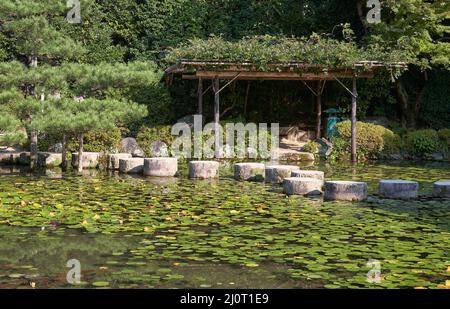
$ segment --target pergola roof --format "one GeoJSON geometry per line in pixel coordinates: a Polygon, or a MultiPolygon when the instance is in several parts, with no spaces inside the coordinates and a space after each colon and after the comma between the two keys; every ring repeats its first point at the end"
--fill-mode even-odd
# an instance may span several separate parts
{"type": "Polygon", "coordinates": [[[360,61],[352,66],[344,67],[329,67],[322,65],[314,65],[301,62],[278,63],[268,64],[263,69],[257,64],[248,62],[236,63],[217,61],[209,61],[181,59],[178,64],[171,66],[165,70],[165,74],[182,74],[183,79],[214,79],[216,78],[224,80],[332,80],[338,78],[369,78],[373,77],[376,70],[383,68],[406,68],[406,63],[387,64],[377,61],[360,61]]]}

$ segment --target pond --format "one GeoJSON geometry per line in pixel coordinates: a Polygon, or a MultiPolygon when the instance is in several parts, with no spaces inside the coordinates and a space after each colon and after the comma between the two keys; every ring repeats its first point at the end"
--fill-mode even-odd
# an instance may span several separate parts
{"type": "Polygon", "coordinates": [[[320,165],[307,168],[323,170],[329,180],[363,180],[369,183],[369,200],[361,203],[325,202],[318,198],[285,197],[278,185],[233,181],[232,165],[222,166],[220,179],[213,181],[188,181],[185,168],[178,179],[159,179],[127,176],[97,171],[86,171],[80,176],[71,172],[63,173],[53,170],[33,174],[14,168],[0,167],[0,288],[106,287],[115,288],[325,288],[444,288],[450,277],[450,200],[430,198],[433,181],[450,178],[450,164],[406,165],[363,165],[355,167],[344,165],[320,165]],[[418,180],[421,185],[420,198],[415,201],[382,200],[376,196],[377,182],[382,179],[398,178],[418,180]],[[67,282],[67,260],[78,259],[81,267],[81,285],[72,285],[67,282]],[[382,276],[375,282],[366,279],[374,271],[382,276]],[[378,266],[368,263],[370,259],[378,260],[378,266]]]}

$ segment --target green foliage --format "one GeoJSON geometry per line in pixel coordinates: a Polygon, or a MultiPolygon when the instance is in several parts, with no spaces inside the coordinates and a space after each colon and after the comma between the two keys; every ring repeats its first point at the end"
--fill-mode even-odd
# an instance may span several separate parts
{"type": "Polygon", "coordinates": [[[450,130],[449,128],[445,128],[440,130],[439,129],[438,134],[439,138],[445,141],[449,141],[450,143],[450,130]]]}
{"type": "Polygon", "coordinates": [[[175,137],[171,134],[171,130],[172,126],[165,126],[161,125],[152,127],[142,126],[138,132],[136,140],[140,147],[143,149],[146,156],[152,156],[151,146],[154,142],[158,141],[162,141],[168,146],[168,150],[170,151],[170,147],[175,137]]]}
{"type": "Polygon", "coordinates": [[[303,151],[315,154],[318,154],[320,149],[320,145],[317,142],[313,141],[308,143],[303,146],[303,151]]]}
{"type": "Polygon", "coordinates": [[[405,142],[405,148],[411,153],[418,156],[422,156],[433,153],[439,150],[440,143],[439,138],[437,131],[430,129],[426,129],[424,130],[419,130],[410,132],[406,135],[405,142]]]}
{"type": "Polygon", "coordinates": [[[419,117],[423,125],[436,129],[444,128],[449,126],[450,122],[450,71],[435,71],[431,76],[429,82],[424,90],[420,113],[419,117]]]}
{"type": "Polygon", "coordinates": [[[335,68],[352,66],[361,61],[382,61],[389,65],[405,60],[404,56],[400,50],[387,50],[375,44],[367,48],[358,48],[351,36],[351,30],[344,28],[347,32],[346,40],[340,41],[324,35],[314,34],[308,37],[296,38],[269,35],[246,37],[236,41],[227,41],[221,37],[213,36],[206,40],[198,39],[192,39],[176,48],[172,49],[167,56],[166,60],[172,63],[177,62],[181,59],[185,59],[209,61],[222,61],[236,63],[250,62],[255,64],[259,70],[270,69],[269,63],[285,63],[300,62],[320,66],[335,68]]]}
{"type": "MultiPolygon", "coordinates": [[[[357,122],[357,134],[356,138],[357,142],[357,157],[361,160],[375,159],[379,158],[381,154],[398,153],[400,150],[401,142],[400,137],[385,127],[371,123],[357,122]]],[[[351,121],[345,121],[337,124],[338,136],[332,139],[332,142],[334,146],[333,156],[337,158],[346,157],[344,158],[349,158],[351,151],[351,121]]]]}
{"type": "MultiPolygon", "coordinates": [[[[84,150],[90,152],[100,152],[109,153],[118,152],[120,149],[120,145],[122,137],[122,132],[120,128],[115,127],[115,128],[106,131],[102,130],[91,131],[84,134],[84,150]]],[[[78,152],[78,141],[75,137],[68,142],[67,147],[68,152],[78,152]]]]}

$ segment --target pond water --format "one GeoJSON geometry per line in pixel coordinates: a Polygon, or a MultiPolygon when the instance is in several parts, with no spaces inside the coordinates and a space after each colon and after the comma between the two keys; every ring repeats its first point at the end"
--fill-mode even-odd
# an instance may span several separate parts
{"type": "Polygon", "coordinates": [[[406,165],[363,165],[355,167],[344,165],[320,165],[307,168],[323,170],[329,180],[362,180],[369,183],[370,200],[361,203],[325,202],[318,198],[285,197],[280,186],[236,181],[232,180],[232,164],[222,167],[220,181],[188,181],[185,168],[178,179],[160,179],[126,176],[97,171],[86,171],[80,176],[72,172],[62,173],[55,170],[33,174],[14,168],[0,167],[0,288],[104,287],[119,288],[396,288],[444,288],[450,277],[450,200],[430,198],[433,181],[450,178],[450,164],[406,165]],[[415,201],[380,200],[376,195],[378,180],[383,179],[416,179],[421,183],[420,199],[415,201]],[[71,269],[65,265],[69,259],[78,259],[81,265],[81,284],[74,286],[67,283],[66,274],[71,269]],[[377,282],[368,282],[367,274],[382,274],[377,282]],[[369,259],[377,259],[379,264],[367,265],[369,259]]]}

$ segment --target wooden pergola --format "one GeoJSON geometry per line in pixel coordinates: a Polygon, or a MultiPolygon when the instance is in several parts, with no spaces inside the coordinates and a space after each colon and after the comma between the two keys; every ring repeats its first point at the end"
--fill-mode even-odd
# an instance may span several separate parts
{"type": "MultiPolygon", "coordinates": [[[[357,78],[372,78],[377,70],[387,66],[383,63],[374,61],[365,61],[359,62],[350,67],[331,68],[326,66],[313,65],[300,62],[280,63],[268,64],[263,71],[257,64],[247,62],[239,63],[235,63],[215,61],[199,61],[195,60],[181,59],[179,63],[166,69],[165,74],[181,74],[183,79],[194,80],[198,80],[198,113],[203,115],[203,97],[209,89],[212,89],[214,94],[214,118],[215,128],[216,151],[219,149],[218,144],[219,140],[220,102],[220,92],[233,82],[239,80],[243,80],[300,81],[309,89],[316,98],[317,112],[316,135],[317,139],[321,137],[322,95],[327,81],[336,81],[350,94],[352,99],[351,118],[351,129],[352,133],[351,142],[351,159],[353,163],[357,162],[356,126],[357,102],[358,95],[357,90],[357,78]],[[342,80],[351,78],[352,82],[352,89],[349,89],[342,80]],[[211,86],[204,90],[203,83],[204,80],[211,80],[211,86]],[[306,81],[316,81],[317,85],[314,89],[307,84],[306,81]],[[220,84],[221,80],[226,82],[221,88],[220,84]]],[[[389,67],[405,67],[405,63],[394,64],[389,67]]]]}

